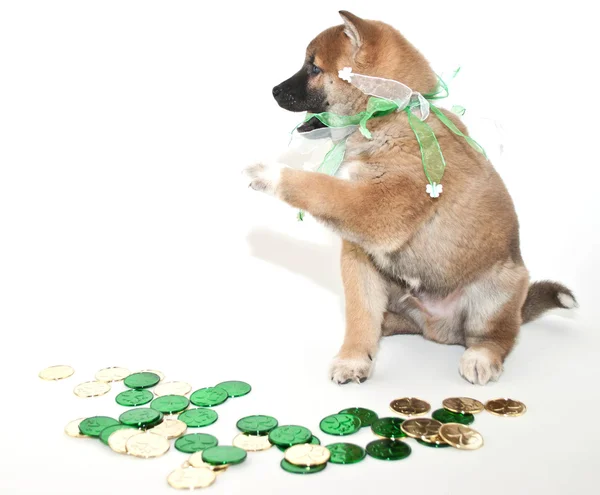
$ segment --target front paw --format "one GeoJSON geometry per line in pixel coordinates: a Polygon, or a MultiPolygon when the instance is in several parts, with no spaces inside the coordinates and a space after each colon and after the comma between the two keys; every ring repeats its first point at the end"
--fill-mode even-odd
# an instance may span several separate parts
{"type": "Polygon", "coordinates": [[[338,384],[346,384],[352,381],[359,383],[363,383],[369,376],[372,368],[373,362],[368,353],[354,357],[346,358],[338,356],[334,359],[331,365],[330,372],[331,380],[338,384]]]}
{"type": "Polygon", "coordinates": [[[260,163],[247,167],[244,171],[245,175],[250,179],[249,187],[255,190],[264,192],[268,194],[275,195],[280,184],[282,172],[285,166],[276,164],[274,165],[267,165],[260,163]]]}
{"type": "Polygon", "coordinates": [[[502,361],[490,351],[484,348],[470,348],[465,351],[460,360],[459,369],[460,374],[469,382],[475,384],[484,385],[491,381],[497,381],[503,370],[502,361]]]}

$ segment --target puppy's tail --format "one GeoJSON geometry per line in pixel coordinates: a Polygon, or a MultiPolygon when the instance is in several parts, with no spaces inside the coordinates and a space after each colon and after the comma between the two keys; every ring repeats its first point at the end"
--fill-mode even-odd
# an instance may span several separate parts
{"type": "Polygon", "coordinates": [[[577,302],[571,290],[559,283],[550,281],[535,282],[530,285],[526,299],[522,308],[522,322],[527,323],[537,318],[543,313],[548,310],[556,308],[563,308],[570,309],[578,306],[577,302]]]}

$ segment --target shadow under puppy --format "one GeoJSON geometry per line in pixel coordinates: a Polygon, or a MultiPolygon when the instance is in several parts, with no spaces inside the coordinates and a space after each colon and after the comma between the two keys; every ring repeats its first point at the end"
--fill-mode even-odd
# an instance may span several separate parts
{"type": "MultiPolygon", "coordinates": [[[[274,195],[294,207],[307,212],[343,237],[341,264],[346,304],[346,332],[344,342],[331,367],[331,379],[341,384],[351,381],[363,382],[369,376],[381,336],[400,334],[422,334],[425,338],[442,343],[464,345],[466,349],[459,363],[460,374],[471,383],[484,384],[501,376],[504,359],[513,347],[521,324],[554,307],[572,308],[577,304],[570,290],[555,282],[539,282],[532,284],[520,253],[518,220],[508,191],[490,162],[432,115],[427,122],[435,133],[446,160],[443,194],[434,199],[427,194],[420,149],[405,112],[395,112],[369,121],[370,141],[357,132],[348,137],[345,157],[337,177],[275,165],[257,164],[246,169],[252,188],[274,195]]],[[[301,71],[274,88],[273,95],[282,108],[293,111],[324,112],[351,115],[365,109],[369,96],[338,77],[338,70],[349,66],[357,73],[396,80],[423,94],[436,89],[437,78],[424,57],[397,31],[385,23],[363,19],[342,10],[344,24],[325,30],[309,44],[301,71]]],[[[467,129],[454,114],[443,112],[466,135],[467,129]]],[[[305,132],[321,124],[313,118],[298,129],[305,132]]]]}

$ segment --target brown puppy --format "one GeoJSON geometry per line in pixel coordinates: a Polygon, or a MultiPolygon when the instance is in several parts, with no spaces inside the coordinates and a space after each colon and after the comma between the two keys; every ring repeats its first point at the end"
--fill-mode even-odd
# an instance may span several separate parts
{"type": "MultiPolygon", "coordinates": [[[[266,164],[253,165],[246,170],[253,188],[276,196],[294,207],[306,211],[343,237],[342,272],[346,301],[346,337],[330,371],[335,382],[364,381],[370,373],[381,336],[405,333],[422,334],[425,338],[442,343],[466,346],[458,368],[462,376],[472,383],[484,384],[501,376],[504,359],[512,349],[521,324],[540,315],[543,311],[556,307],[571,308],[577,304],[570,290],[559,284],[545,281],[529,285],[529,276],[520,253],[518,220],[510,197],[495,168],[432,115],[426,120],[435,132],[446,161],[443,195],[434,199],[427,195],[420,151],[404,111],[368,121],[373,140],[366,140],[358,131],[349,137],[340,175],[348,179],[266,164]]],[[[387,24],[362,19],[342,10],[344,24],[324,31],[309,44],[302,70],[272,90],[281,107],[295,111],[355,114],[365,108],[368,96],[338,77],[338,71],[347,65],[356,73],[398,80],[421,94],[434,90],[438,79],[423,56],[397,31],[387,24]]],[[[455,115],[445,112],[465,135],[467,130],[455,115]]],[[[319,123],[311,121],[301,127],[305,132],[319,123]]]]}

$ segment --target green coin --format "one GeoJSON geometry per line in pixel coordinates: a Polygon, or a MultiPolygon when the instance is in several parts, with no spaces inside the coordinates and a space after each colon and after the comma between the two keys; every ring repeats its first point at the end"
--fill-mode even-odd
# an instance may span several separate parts
{"type": "Polygon", "coordinates": [[[134,428],[147,429],[151,428],[162,422],[163,418],[163,414],[160,412],[150,408],[137,408],[135,409],[131,409],[123,413],[119,417],[119,421],[126,425],[136,427],[134,428]]]}
{"type": "Polygon", "coordinates": [[[110,417],[102,416],[95,416],[88,418],[84,419],[79,425],[79,429],[82,434],[93,437],[98,437],[104,428],[111,426],[119,424],[120,422],[110,417]]]}
{"type": "Polygon", "coordinates": [[[154,397],[153,393],[148,390],[141,390],[132,389],[119,393],[116,397],[116,402],[120,405],[130,407],[134,407],[144,405],[150,402],[154,397]]]}
{"type": "Polygon", "coordinates": [[[188,407],[190,402],[188,398],[184,396],[178,395],[167,395],[156,398],[152,402],[150,407],[164,414],[175,414],[180,412],[184,410],[188,407]]]}
{"type": "Polygon", "coordinates": [[[457,423],[465,425],[469,425],[473,423],[475,418],[473,414],[469,413],[464,414],[452,412],[446,409],[441,409],[436,410],[432,414],[432,418],[443,423],[457,423]]]}
{"type": "Polygon", "coordinates": [[[357,445],[349,443],[336,443],[325,446],[331,453],[329,461],[335,464],[351,464],[359,462],[365,458],[366,454],[365,450],[361,447],[357,445]]]}
{"type": "Polygon", "coordinates": [[[312,433],[305,427],[293,425],[278,426],[269,433],[269,441],[274,445],[289,447],[298,444],[307,443],[312,437],[312,433]]]}
{"type": "Polygon", "coordinates": [[[311,466],[307,467],[303,466],[299,466],[292,464],[284,459],[283,458],[280,465],[283,469],[288,472],[296,474],[311,474],[319,472],[325,469],[328,463],[326,463],[319,465],[311,466]]]}
{"type": "Polygon", "coordinates": [[[400,460],[409,456],[411,452],[410,446],[403,441],[399,440],[382,439],[370,442],[366,447],[366,452],[372,457],[382,460],[400,460]]]}
{"type": "MultiPolygon", "coordinates": [[[[316,445],[320,445],[321,443],[319,438],[313,435],[311,439],[308,443],[311,444],[316,445]]],[[[287,451],[288,446],[280,446],[278,445],[277,447],[280,451],[285,452],[286,449],[287,451]]]]}
{"type": "Polygon", "coordinates": [[[377,435],[388,439],[392,439],[406,437],[406,435],[401,428],[401,424],[405,421],[401,418],[391,417],[387,417],[385,418],[381,418],[377,420],[372,424],[371,428],[373,432],[377,435]]]}
{"type": "MultiPolygon", "coordinates": [[[[313,435],[310,441],[308,442],[307,443],[315,445],[320,445],[321,443],[318,437],[317,437],[313,435]]],[[[285,452],[286,449],[287,451],[288,446],[280,446],[278,445],[277,447],[280,451],[285,452]]]]}
{"type": "Polygon", "coordinates": [[[233,446],[214,446],[216,447],[209,448],[203,451],[202,456],[202,460],[207,463],[213,465],[238,464],[244,461],[247,456],[247,452],[243,449],[233,446]]]}
{"type": "Polygon", "coordinates": [[[218,387],[208,387],[194,391],[190,397],[191,403],[197,406],[204,407],[212,407],[221,404],[227,400],[229,396],[227,391],[225,389],[218,387]]]}
{"type": "Polygon", "coordinates": [[[433,443],[426,442],[420,439],[416,439],[417,443],[432,448],[443,448],[450,447],[450,445],[446,443],[440,442],[431,442],[433,443]]]}
{"type": "Polygon", "coordinates": [[[325,417],[320,423],[320,429],[324,432],[333,435],[343,436],[352,434],[361,429],[361,421],[358,416],[350,414],[335,414],[325,417]]]}
{"type": "Polygon", "coordinates": [[[218,384],[215,386],[217,387],[225,389],[230,397],[240,397],[248,394],[251,390],[251,386],[247,383],[240,381],[226,381],[218,384]]]}
{"type": "Polygon", "coordinates": [[[127,425],[121,424],[116,424],[103,429],[100,434],[99,437],[102,442],[106,445],[108,445],[108,439],[112,433],[118,430],[127,428],[132,429],[133,427],[127,425]]]}
{"type": "Polygon", "coordinates": [[[378,419],[378,415],[374,411],[367,409],[359,407],[355,407],[353,408],[344,409],[338,413],[343,414],[351,414],[360,418],[362,427],[367,427],[372,425],[374,421],[378,419]]]}
{"type": "Polygon", "coordinates": [[[183,412],[179,415],[178,419],[184,422],[190,427],[203,427],[207,426],[216,422],[218,418],[218,414],[211,409],[205,408],[194,408],[183,412]]]}
{"type": "Polygon", "coordinates": [[[160,382],[160,378],[157,374],[150,372],[140,372],[129,375],[125,378],[124,383],[126,387],[133,389],[142,389],[149,388],[154,386],[160,382]]]}
{"type": "Polygon", "coordinates": [[[236,425],[240,431],[254,435],[266,435],[276,427],[278,426],[278,422],[274,417],[263,415],[254,415],[245,417],[239,420],[236,425]]]}
{"type": "Polygon", "coordinates": [[[191,454],[200,451],[217,446],[218,442],[217,438],[208,434],[197,433],[193,434],[186,434],[176,440],[174,445],[176,449],[182,452],[191,454]]]}

